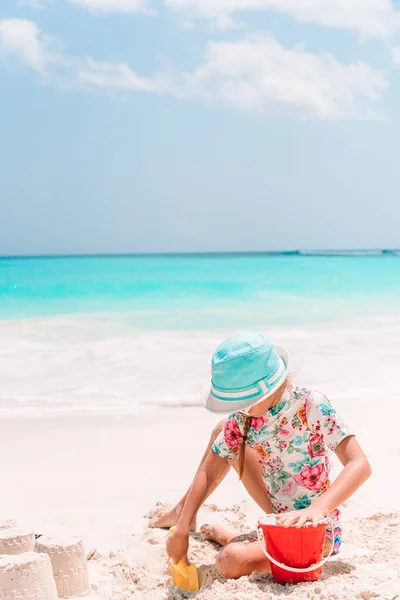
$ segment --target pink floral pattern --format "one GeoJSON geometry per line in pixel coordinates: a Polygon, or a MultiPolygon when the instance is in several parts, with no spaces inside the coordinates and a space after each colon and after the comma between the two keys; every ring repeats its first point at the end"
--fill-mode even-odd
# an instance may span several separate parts
{"type": "Polygon", "coordinates": [[[260,416],[262,417],[256,417],[252,419],[252,423],[251,426],[256,433],[260,432],[263,427],[268,423],[268,418],[264,416],[260,416]]]}
{"type": "MultiPolygon", "coordinates": [[[[280,402],[269,410],[265,415],[251,419],[247,434],[246,443],[254,449],[262,466],[264,480],[275,512],[304,508],[310,505],[312,501],[327,490],[331,482],[331,463],[330,452],[335,450],[342,440],[352,433],[323,394],[303,388],[293,387],[289,385],[285,391],[280,402]]],[[[228,460],[237,460],[242,443],[245,417],[242,413],[232,414],[227,420],[223,430],[213,445],[213,451],[228,460]]],[[[333,516],[335,522],[339,523],[339,512],[333,516]]]]}
{"type": "Polygon", "coordinates": [[[313,457],[320,456],[324,455],[325,451],[324,441],[323,440],[323,436],[320,434],[315,434],[310,437],[310,441],[308,445],[308,453],[313,457]]]}
{"type": "Polygon", "coordinates": [[[309,490],[318,492],[324,486],[325,482],[328,478],[328,472],[325,467],[324,463],[320,463],[313,467],[306,465],[299,474],[293,478],[296,483],[300,486],[307,488],[309,490]]]}
{"type": "Polygon", "coordinates": [[[237,450],[241,446],[242,442],[242,434],[237,421],[234,417],[227,419],[224,428],[224,439],[227,445],[230,449],[237,450]]]}

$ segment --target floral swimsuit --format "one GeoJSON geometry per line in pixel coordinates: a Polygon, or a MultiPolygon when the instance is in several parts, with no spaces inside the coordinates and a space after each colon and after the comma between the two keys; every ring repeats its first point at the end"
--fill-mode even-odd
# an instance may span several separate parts
{"type": "MultiPolygon", "coordinates": [[[[331,451],[335,451],[339,444],[352,433],[324,395],[304,388],[293,387],[289,383],[280,401],[262,416],[252,418],[247,432],[246,443],[256,451],[263,469],[263,478],[275,513],[279,513],[307,508],[318,497],[327,490],[331,483],[332,471],[331,451]]],[[[216,440],[212,448],[215,453],[228,460],[238,460],[240,450],[243,440],[246,415],[238,412],[229,416],[220,435],[216,440]]],[[[339,551],[342,538],[340,511],[336,509],[331,515],[333,523],[333,531],[327,527],[327,539],[334,542],[334,554],[339,551]]]]}

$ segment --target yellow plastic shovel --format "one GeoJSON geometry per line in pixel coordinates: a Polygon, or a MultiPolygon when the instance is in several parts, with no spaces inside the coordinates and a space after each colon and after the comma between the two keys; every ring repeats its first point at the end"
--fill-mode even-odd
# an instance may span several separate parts
{"type": "MultiPolygon", "coordinates": [[[[182,560],[177,564],[171,564],[171,570],[173,585],[179,587],[181,590],[186,591],[197,592],[200,588],[197,567],[193,564],[188,565],[182,560]]],[[[172,527],[169,532],[170,534],[174,532],[175,528],[176,527],[172,527]]]]}

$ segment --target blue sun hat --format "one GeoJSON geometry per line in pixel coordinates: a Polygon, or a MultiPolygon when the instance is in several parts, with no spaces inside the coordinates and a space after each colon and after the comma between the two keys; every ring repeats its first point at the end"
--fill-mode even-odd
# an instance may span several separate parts
{"type": "Polygon", "coordinates": [[[213,356],[212,363],[211,390],[208,388],[202,399],[203,404],[209,411],[217,413],[229,413],[239,411],[254,405],[270,396],[281,386],[288,374],[290,358],[289,352],[284,348],[272,344],[261,334],[248,332],[235,335],[227,339],[218,347],[213,356]]]}

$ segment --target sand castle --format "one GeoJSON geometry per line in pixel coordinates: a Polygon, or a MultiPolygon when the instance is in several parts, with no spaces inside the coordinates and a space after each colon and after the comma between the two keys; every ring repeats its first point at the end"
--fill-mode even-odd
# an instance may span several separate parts
{"type": "Polygon", "coordinates": [[[35,535],[33,531],[19,529],[15,527],[14,528],[4,529],[0,530],[0,555],[19,555],[24,553],[33,551],[35,546],[35,535]]]}
{"type": "Polygon", "coordinates": [[[15,522],[11,519],[6,521],[0,521],[0,600],[56,600],[60,598],[73,598],[90,596],[91,592],[89,582],[87,561],[83,544],[79,538],[73,537],[69,539],[55,539],[43,536],[36,540],[35,534],[31,531],[17,528],[15,522]]]}
{"type": "Polygon", "coordinates": [[[88,567],[83,544],[81,540],[75,537],[68,540],[58,540],[48,537],[41,537],[37,542],[35,548],[36,552],[47,554],[50,558],[51,564],[59,598],[66,598],[87,596],[90,592],[88,572],[88,567]]]}
{"type": "Polygon", "coordinates": [[[0,600],[57,600],[57,592],[55,582],[53,578],[50,558],[46,555],[39,554],[35,552],[29,552],[18,555],[4,555],[0,556],[0,600]]]}

